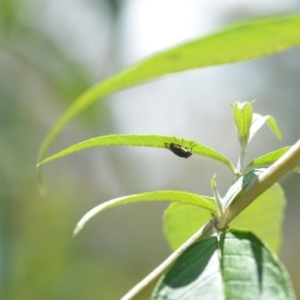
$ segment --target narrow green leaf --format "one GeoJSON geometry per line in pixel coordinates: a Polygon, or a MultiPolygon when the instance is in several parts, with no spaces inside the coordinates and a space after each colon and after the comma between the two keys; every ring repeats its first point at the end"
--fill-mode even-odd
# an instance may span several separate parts
{"type": "Polygon", "coordinates": [[[252,104],[248,102],[238,103],[240,102],[236,102],[232,104],[234,120],[237,127],[238,133],[238,137],[243,150],[246,147],[248,142],[250,129],[252,121],[252,117],[253,113],[252,104]]]}
{"type": "Polygon", "coordinates": [[[273,163],[277,160],[290,149],[290,146],[285,146],[287,147],[284,147],[268,153],[262,156],[255,159],[245,168],[244,172],[246,173],[250,170],[255,168],[267,166],[273,163]]]}
{"type": "Polygon", "coordinates": [[[66,124],[77,115],[97,101],[116,91],[169,74],[192,69],[241,61],[275,53],[295,46],[300,44],[300,37],[298,28],[300,27],[300,14],[293,15],[285,15],[266,18],[261,18],[248,21],[240,22],[221,31],[212,34],[183,44],[161,52],[137,63],[102,82],[97,84],[78,97],[60,119],[54,125],[44,141],[41,147],[38,160],[40,162],[55,138],[66,124]]]}
{"type": "MultiPolygon", "coordinates": [[[[124,134],[122,135],[119,134],[115,135],[111,135],[94,138],[73,145],[43,160],[38,166],[49,162],[66,156],[83,150],[92,148],[96,147],[111,146],[134,146],[151,147],[166,148],[165,144],[174,143],[181,143],[183,139],[170,136],[150,135],[144,135],[124,134]]],[[[191,140],[183,140],[182,146],[188,148],[192,153],[208,157],[216,160],[221,162],[230,168],[233,173],[235,171],[233,164],[224,156],[215,150],[202,144],[195,142],[191,140]],[[193,143],[192,149],[189,149],[189,146],[193,143]]]]}
{"type": "Polygon", "coordinates": [[[195,205],[214,213],[217,214],[217,211],[214,205],[209,198],[205,198],[196,194],[180,191],[176,191],[168,190],[166,191],[157,191],[144,193],[117,198],[106,202],[99,205],[95,207],[83,216],[77,224],[73,234],[75,236],[78,232],[82,230],[86,223],[97,214],[107,209],[125,204],[138,202],[153,201],[171,201],[178,202],[195,205]]]}
{"type": "Polygon", "coordinates": [[[289,277],[285,269],[275,256],[264,245],[256,236],[249,232],[238,230],[232,230],[220,234],[220,238],[213,236],[200,240],[194,244],[183,253],[171,268],[161,279],[158,283],[152,295],[152,300],[171,299],[204,299],[208,300],[223,299],[240,299],[255,300],[259,299],[286,300],[291,300],[296,299],[289,277]]]}
{"type": "MultiPolygon", "coordinates": [[[[164,234],[169,244],[170,248],[174,251],[178,248],[202,226],[211,218],[210,212],[194,205],[190,205],[183,203],[171,203],[165,211],[163,217],[163,222],[164,234]]],[[[211,199],[212,203],[214,200],[212,197],[211,199]]]]}
{"type": "Polygon", "coordinates": [[[260,196],[258,198],[230,223],[230,226],[249,230],[255,234],[275,252],[278,254],[282,243],[282,232],[285,213],[284,209],[286,204],[284,192],[279,184],[275,184],[260,196]]]}
{"type": "Polygon", "coordinates": [[[263,116],[259,114],[255,113],[253,115],[253,119],[252,124],[250,129],[249,142],[254,136],[261,127],[267,122],[267,124],[270,129],[275,135],[277,138],[281,140],[283,136],[282,137],[282,133],[275,119],[271,115],[263,116]]]}

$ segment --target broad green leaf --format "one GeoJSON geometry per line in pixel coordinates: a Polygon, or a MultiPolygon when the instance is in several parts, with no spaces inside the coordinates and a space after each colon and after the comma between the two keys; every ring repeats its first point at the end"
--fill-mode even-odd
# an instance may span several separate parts
{"type": "Polygon", "coordinates": [[[286,202],[284,192],[279,184],[275,184],[260,196],[258,198],[230,223],[230,227],[242,228],[250,231],[254,233],[276,253],[279,253],[280,247],[282,243],[282,231],[285,212],[284,210],[286,202]]]}
{"type": "Polygon", "coordinates": [[[139,62],[111,77],[97,84],[89,89],[77,98],[61,118],[57,121],[48,134],[41,147],[38,160],[40,162],[55,138],[66,124],[73,118],[99,100],[114,92],[154,79],[161,76],[187,70],[204,67],[235,62],[251,59],[285,50],[300,44],[300,37],[299,33],[300,21],[300,14],[293,15],[284,15],[272,17],[255,19],[237,23],[220,31],[204,37],[196,39],[164,51],[158,53],[146,59],[139,62]]]}
{"type": "Polygon", "coordinates": [[[169,244],[170,248],[174,251],[178,248],[202,226],[211,218],[210,212],[199,207],[193,205],[189,205],[184,203],[171,203],[165,211],[163,217],[163,222],[164,234],[169,244]]]}
{"type": "MultiPolygon", "coordinates": [[[[267,243],[272,250],[277,253],[279,252],[282,241],[282,229],[284,218],[284,211],[286,200],[282,189],[279,184],[275,184],[259,197],[236,218],[230,223],[230,227],[234,227],[246,229],[254,233],[266,243],[267,243]]],[[[172,203],[165,211],[163,216],[164,232],[166,238],[172,250],[175,250],[191,236],[204,224],[208,221],[211,216],[209,212],[199,207],[182,203],[172,203]]]]}
{"type": "Polygon", "coordinates": [[[259,167],[263,167],[269,165],[273,163],[277,160],[290,149],[290,146],[286,146],[286,147],[275,150],[255,159],[245,168],[244,172],[246,173],[250,170],[259,167]]]}
{"type": "Polygon", "coordinates": [[[250,130],[249,142],[260,128],[267,122],[267,124],[271,131],[275,134],[277,138],[281,140],[282,138],[282,133],[275,119],[270,115],[265,116],[259,115],[261,114],[254,113],[253,115],[253,119],[252,124],[250,130]]]}
{"type": "Polygon", "coordinates": [[[234,120],[237,127],[239,141],[242,148],[243,150],[247,146],[252,119],[253,112],[252,105],[251,103],[247,102],[239,103],[241,102],[236,102],[232,104],[234,120]]]}
{"type": "Polygon", "coordinates": [[[132,134],[128,135],[125,134],[121,135],[111,135],[94,138],[73,145],[43,160],[38,166],[74,153],[87,149],[95,147],[112,146],[134,146],[151,147],[166,148],[166,144],[173,143],[183,143],[182,146],[190,150],[192,153],[208,157],[217,160],[221,162],[227,166],[234,172],[234,167],[232,163],[224,156],[215,150],[202,144],[189,140],[184,140],[170,136],[150,135],[136,135],[132,134]],[[193,144],[191,149],[188,148],[193,144]]]}
{"type": "Polygon", "coordinates": [[[192,193],[181,191],[177,191],[167,190],[165,191],[159,191],[149,192],[133,195],[118,198],[108,201],[97,206],[84,215],[81,219],[77,224],[73,234],[74,235],[78,234],[89,220],[102,211],[106,210],[110,208],[130,203],[150,201],[170,201],[179,202],[183,203],[190,204],[200,207],[209,211],[217,215],[217,211],[215,207],[213,202],[211,202],[209,198],[206,198],[192,193]]]}
{"type": "Polygon", "coordinates": [[[184,252],[170,269],[161,279],[158,283],[152,295],[152,300],[171,299],[182,299],[186,300],[203,299],[207,300],[224,299],[240,299],[255,300],[259,299],[286,300],[292,300],[296,299],[288,274],[285,269],[279,261],[261,241],[254,235],[247,231],[235,230],[231,230],[220,234],[220,237],[213,236],[199,240],[184,252]]]}
{"type": "Polygon", "coordinates": [[[266,169],[264,168],[258,168],[260,169],[256,169],[252,170],[241,177],[230,187],[223,199],[223,202],[224,210],[228,209],[229,205],[230,207],[234,201],[238,201],[242,194],[244,189],[254,180],[266,169]]]}

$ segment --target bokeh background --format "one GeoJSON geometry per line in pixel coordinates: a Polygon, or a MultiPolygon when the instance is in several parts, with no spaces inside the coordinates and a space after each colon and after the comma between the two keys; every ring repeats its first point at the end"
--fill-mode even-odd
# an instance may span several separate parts
{"type": "MultiPolygon", "coordinates": [[[[118,299],[169,255],[170,251],[163,237],[161,215],[168,204],[162,203],[133,204],[107,211],[93,220],[77,238],[71,239],[71,233],[76,223],[84,213],[99,203],[116,197],[160,189],[180,189],[211,196],[210,179],[217,172],[220,191],[224,194],[231,181],[230,172],[218,163],[204,158],[193,156],[187,160],[181,159],[162,149],[119,147],[88,150],[51,163],[44,168],[45,181],[50,192],[48,199],[43,199],[39,193],[35,173],[35,167],[39,146],[53,124],[79,94],[89,87],[141,58],[189,39],[207,34],[237,20],[268,15],[300,12],[299,0],[196,1],[150,0],[0,0],[0,298],[11,300],[118,299]]],[[[51,149],[51,153],[88,138],[115,133],[153,133],[177,136],[195,140],[214,148],[236,162],[239,149],[230,107],[226,102],[255,100],[254,109],[261,114],[271,114],[276,118],[284,134],[284,141],[278,141],[267,128],[262,129],[249,147],[248,160],[280,147],[292,144],[299,138],[300,88],[300,51],[299,47],[275,55],[241,63],[208,68],[177,74],[111,95],[78,117],[66,127],[51,149]]],[[[290,174],[281,180],[288,200],[284,228],[284,242],[280,256],[289,271],[297,292],[300,297],[300,250],[299,227],[300,203],[299,175],[290,174]]]]}

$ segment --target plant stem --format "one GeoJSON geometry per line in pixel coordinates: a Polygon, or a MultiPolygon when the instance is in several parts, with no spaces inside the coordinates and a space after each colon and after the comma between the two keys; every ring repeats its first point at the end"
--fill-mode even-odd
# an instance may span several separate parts
{"type": "MultiPolygon", "coordinates": [[[[231,221],[260,195],[275,183],[288,172],[294,169],[300,161],[300,138],[283,156],[274,163],[253,182],[247,186],[241,198],[229,209],[228,214],[224,214],[224,219],[221,219],[218,228],[220,230],[224,230],[231,221]]],[[[174,262],[188,247],[201,238],[208,236],[213,233],[214,227],[211,221],[207,223],[179,248],[174,252],[160,265],[140,282],[124,296],[121,300],[138,300],[145,299],[150,296],[155,286],[161,275],[165,273],[171,266],[174,262]]]]}
{"type": "Polygon", "coordinates": [[[148,299],[161,275],[165,273],[172,265],[179,256],[190,246],[195,242],[201,238],[206,237],[210,235],[214,232],[215,228],[212,224],[212,221],[210,221],[201,228],[191,237],[175,251],[161,264],[148,275],[133,288],[125,295],[120,300],[135,300],[148,299]]]}
{"type": "Polygon", "coordinates": [[[240,213],[249,205],[260,195],[278,181],[282,177],[287,173],[295,168],[300,161],[300,138],[287,152],[269,167],[266,171],[259,175],[257,179],[248,185],[245,189],[240,199],[232,205],[224,216],[224,219],[220,221],[218,228],[220,230],[222,230],[240,213]]]}
{"type": "Polygon", "coordinates": [[[239,174],[242,174],[244,162],[244,159],[246,154],[245,147],[242,146],[242,149],[241,149],[237,165],[236,170],[237,171],[235,176],[234,179],[234,183],[241,175],[239,174]]]}
{"type": "Polygon", "coordinates": [[[216,173],[211,180],[211,185],[213,192],[217,208],[218,208],[219,214],[219,218],[223,215],[224,211],[223,205],[223,201],[218,192],[217,188],[216,177],[216,173]]]}

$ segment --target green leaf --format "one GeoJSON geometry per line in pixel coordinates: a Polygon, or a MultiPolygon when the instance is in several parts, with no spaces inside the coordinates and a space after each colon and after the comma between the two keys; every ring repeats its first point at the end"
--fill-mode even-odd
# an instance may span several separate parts
{"type": "MultiPolygon", "coordinates": [[[[111,135],[94,138],[73,145],[43,160],[38,166],[80,151],[96,147],[111,146],[134,146],[151,147],[166,148],[166,144],[172,143],[181,142],[182,140],[181,138],[176,138],[172,136],[148,135],[144,135],[124,134],[122,135],[118,134],[116,135],[111,135]]],[[[193,143],[192,149],[189,149],[192,153],[208,157],[216,160],[223,163],[227,166],[234,172],[235,170],[233,164],[224,156],[215,150],[202,144],[189,140],[183,140],[183,144],[182,146],[188,148],[193,143]]]]}
{"type": "Polygon", "coordinates": [[[256,169],[252,170],[241,177],[230,187],[223,199],[223,204],[225,212],[233,203],[233,202],[238,201],[242,194],[244,189],[254,180],[266,169],[262,168],[258,168],[260,169],[256,169]]]}
{"type": "Polygon", "coordinates": [[[232,104],[234,120],[237,127],[239,141],[242,148],[243,150],[247,146],[252,119],[253,112],[252,105],[251,103],[247,102],[239,103],[241,102],[236,102],[232,104]]]}
{"type": "Polygon", "coordinates": [[[153,201],[171,201],[178,202],[195,205],[205,209],[217,215],[217,211],[214,205],[210,200],[210,198],[199,196],[199,195],[182,191],[177,191],[167,190],[165,191],[157,191],[144,193],[122,197],[111,200],[101,204],[95,207],[83,216],[77,224],[73,234],[74,235],[78,234],[78,232],[82,230],[86,223],[97,214],[107,209],[125,204],[138,202],[153,201]]]}
{"type": "Polygon", "coordinates": [[[60,119],[54,125],[44,141],[41,147],[38,160],[40,162],[55,138],[66,124],[77,115],[99,100],[114,92],[154,79],[161,76],[192,69],[241,61],[275,53],[292,47],[300,44],[300,37],[299,33],[300,21],[300,15],[285,15],[266,18],[261,18],[242,22],[215,33],[183,44],[158,53],[148,58],[137,63],[100,83],[97,84],[78,97],[60,119]]]}
{"type": "Polygon", "coordinates": [[[259,167],[267,166],[273,163],[277,160],[290,149],[290,146],[285,146],[287,147],[284,147],[268,153],[262,156],[255,159],[245,168],[244,172],[246,173],[250,170],[259,167]]]}
{"type": "Polygon", "coordinates": [[[285,212],[284,210],[286,202],[284,192],[279,184],[275,184],[261,195],[258,198],[230,223],[230,226],[249,230],[254,233],[276,253],[279,253],[280,247],[282,243],[282,231],[285,212]]]}
{"type": "MultiPolygon", "coordinates": [[[[267,243],[272,250],[277,253],[279,252],[282,241],[282,229],[284,217],[284,211],[286,200],[282,189],[279,184],[275,184],[260,196],[235,219],[230,223],[230,227],[242,228],[253,232],[266,243],[267,243]]],[[[191,236],[204,224],[208,221],[211,216],[209,212],[199,207],[182,203],[172,203],[165,211],[163,216],[164,232],[166,238],[172,250],[175,250],[191,236]]]]}
{"type": "MultiPolygon", "coordinates": [[[[163,217],[164,234],[169,244],[170,248],[174,251],[178,248],[202,226],[208,221],[211,216],[210,212],[194,205],[190,205],[183,203],[171,203],[165,211],[163,217]]],[[[213,198],[210,199],[213,201],[213,198]]]]}
{"type": "Polygon", "coordinates": [[[171,299],[203,299],[207,300],[224,299],[237,299],[258,300],[256,299],[289,300],[296,299],[289,277],[285,269],[275,256],[264,245],[256,236],[249,232],[237,230],[231,230],[220,235],[220,237],[213,236],[199,240],[184,252],[170,269],[161,279],[158,283],[152,295],[152,300],[171,299]]]}
{"type": "Polygon", "coordinates": [[[275,135],[277,138],[281,140],[283,136],[282,137],[282,133],[275,119],[271,115],[263,116],[259,114],[255,113],[253,115],[253,119],[252,124],[250,130],[249,142],[260,128],[267,122],[267,124],[270,129],[275,135]]]}

